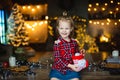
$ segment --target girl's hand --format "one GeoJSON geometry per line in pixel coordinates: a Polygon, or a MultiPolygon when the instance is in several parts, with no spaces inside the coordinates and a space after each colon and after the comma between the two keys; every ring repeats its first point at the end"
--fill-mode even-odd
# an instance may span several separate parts
{"type": "Polygon", "coordinates": [[[78,65],[72,64],[68,64],[69,69],[70,68],[74,71],[79,72],[81,70],[78,69],[78,65]]]}
{"type": "Polygon", "coordinates": [[[82,49],[81,48],[80,53],[83,54],[84,57],[86,52],[85,50],[86,49],[82,49]]]}
{"type": "Polygon", "coordinates": [[[81,49],[80,52],[85,53],[85,49],[81,49]]]}

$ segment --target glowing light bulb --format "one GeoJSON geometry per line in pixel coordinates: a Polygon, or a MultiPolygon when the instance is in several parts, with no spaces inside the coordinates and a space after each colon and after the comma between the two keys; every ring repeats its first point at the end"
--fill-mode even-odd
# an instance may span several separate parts
{"type": "Polygon", "coordinates": [[[32,11],[33,12],[36,10],[33,8],[32,11]]]}
{"type": "Polygon", "coordinates": [[[117,22],[115,22],[114,25],[117,25],[117,22]]]}
{"type": "Polygon", "coordinates": [[[111,11],[108,13],[113,14],[113,12],[111,11]]]}
{"type": "Polygon", "coordinates": [[[98,20],[97,23],[98,24],[99,24],[98,20]]]}
{"type": "Polygon", "coordinates": [[[103,26],[104,24],[102,21],[101,25],[103,26]]]}
{"type": "Polygon", "coordinates": [[[43,21],[42,21],[38,24],[41,25],[43,24],[43,21]]]}
{"type": "Polygon", "coordinates": [[[92,23],[91,19],[89,22],[90,23],[92,23]]]}
{"type": "Polygon", "coordinates": [[[99,6],[99,3],[96,3],[96,6],[99,6]]]}
{"type": "Polygon", "coordinates": [[[89,13],[91,10],[89,7],[88,9],[89,13]]]}
{"type": "Polygon", "coordinates": [[[112,22],[111,21],[108,17],[107,20],[108,22],[112,22]]]}
{"type": "Polygon", "coordinates": [[[119,8],[116,8],[116,11],[119,11],[119,8]]]}
{"type": "Polygon", "coordinates": [[[47,16],[45,16],[45,18],[47,21],[49,17],[47,16]]]}
{"type": "Polygon", "coordinates": [[[105,11],[105,8],[103,6],[102,11],[105,11]]]}
{"type": "Polygon", "coordinates": [[[46,24],[49,22],[45,21],[46,24]]]}
{"type": "Polygon", "coordinates": [[[21,7],[24,9],[27,7],[25,6],[21,7]]]}
{"type": "Polygon", "coordinates": [[[89,4],[89,7],[92,7],[92,4],[89,4]]]}
{"type": "Polygon", "coordinates": [[[120,5],[120,2],[116,3],[119,5],[120,5]]]}
{"type": "Polygon", "coordinates": [[[113,1],[111,0],[110,3],[113,3],[113,1]]]}
{"type": "Polygon", "coordinates": [[[36,6],[39,10],[40,6],[39,5],[36,6]]]}
{"type": "Polygon", "coordinates": [[[94,7],[94,11],[97,11],[96,7],[95,9],[94,7]]]}
{"type": "Polygon", "coordinates": [[[106,6],[109,4],[105,3],[105,7],[106,6]]]}
{"type": "Polygon", "coordinates": [[[32,6],[28,6],[28,9],[32,8],[30,7],[32,6]]]}
{"type": "Polygon", "coordinates": [[[105,23],[108,25],[109,25],[109,22],[105,23]]]}
{"type": "Polygon", "coordinates": [[[120,22],[120,19],[118,19],[118,22],[120,22]]]}
{"type": "Polygon", "coordinates": [[[96,24],[96,22],[92,23],[95,24],[96,24]]]}

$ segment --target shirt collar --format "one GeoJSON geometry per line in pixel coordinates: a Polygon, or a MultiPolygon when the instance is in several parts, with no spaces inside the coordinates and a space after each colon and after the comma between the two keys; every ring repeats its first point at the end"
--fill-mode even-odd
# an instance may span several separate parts
{"type": "Polygon", "coordinates": [[[70,37],[70,42],[69,42],[65,40],[60,36],[58,39],[63,42],[65,43],[69,43],[73,41],[72,40],[70,37]]]}

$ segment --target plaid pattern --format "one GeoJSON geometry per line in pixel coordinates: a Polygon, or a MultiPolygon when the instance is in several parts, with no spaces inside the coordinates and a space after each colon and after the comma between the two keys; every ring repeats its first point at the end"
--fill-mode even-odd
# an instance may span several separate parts
{"type": "Polygon", "coordinates": [[[54,46],[54,63],[52,69],[55,69],[59,71],[64,74],[66,74],[67,69],[68,70],[72,70],[66,66],[69,64],[73,64],[72,55],[73,57],[75,53],[78,52],[79,52],[78,45],[76,41],[72,39],[71,40],[70,42],[65,41],[65,40],[60,37],[58,38],[59,42],[60,43],[55,43],[54,46]]]}

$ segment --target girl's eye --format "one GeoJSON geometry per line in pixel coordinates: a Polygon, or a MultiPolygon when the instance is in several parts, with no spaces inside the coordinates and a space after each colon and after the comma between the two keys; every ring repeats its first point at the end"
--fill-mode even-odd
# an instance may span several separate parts
{"type": "Polygon", "coordinates": [[[66,30],[69,30],[69,28],[66,28],[66,30]]]}
{"type": "Polygon", "coordinates": [[[69,30],[71,28],[58,28],[61,29],[69,30]]]}
{"type": "Polygon", "coordinates": [[[62,29],[64,28],[59,28],[62,29]]]}

